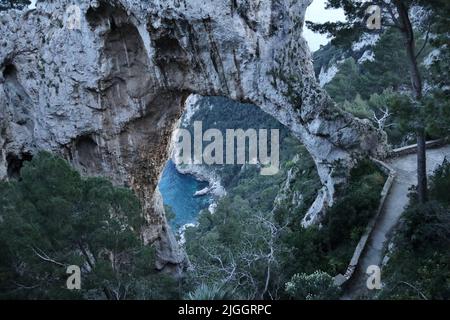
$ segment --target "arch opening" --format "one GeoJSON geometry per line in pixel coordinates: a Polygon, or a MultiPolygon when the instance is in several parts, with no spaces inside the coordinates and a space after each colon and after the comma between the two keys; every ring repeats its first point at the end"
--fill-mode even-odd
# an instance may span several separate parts
{"type": "MultiPolygon", "coordinates": [[[[358,154],[378,152],[379,134],[366,123],[361,123],[339,110],[316,83],[307,46],[301,35],[301,28],[293,28],[300,22],[289,15],[282,29],[273,28],[278,22],[272,20],[270,25],[250,25],[240,20],[219,21],[208,13],[172,11],[148,14],[146,20],[140,21],[119,5],[101,1],[99,7],[88,9],[87,19],[92,29],[99,34],[102,42],[99,89],[103,123],[102,142],[100,149],[105,165],[119,182],[128,182],[142,200],[148,224],[143,236],[147,243],[159,240],[161,264],[177,264],[184,259],[168,229],[164,208],[157,187],[159,179],[168,156],[171,135],[184,107],[185,101],[190,94],[197,93],[206,96],[225,96],[238,101],[249,101],[284,124],[295,137],[301,140],[314,161],[321,181],[321,188],[311,208],[306,224],[312,224],[319,221],[322,210],[332,204],[335,184],[346,178],[344,173],[337,177],[336,162],[349,166],[358,154]],[[290,30],[289,37],[285,37],[286,28],[290,30]]],[[[254,12],[241,12],[239,19],[244,19],[254,12]]],[[[304,10],[302,3],[288,10],[304,10]]],[[[275,10],[283,12],[288,9],[281,6],[275,10]]]]}
{"type": "Polygon", "coordinates": [[[196,224],[200,214],[213,214],[217,209],[218,204],[225,203],[240,193],[243,198],[253,203],[256,215],[258,209],[256,199],[264,198],[265,211],[280,210],[283,205],[300,219],[304,216],[312,204],[321,185],[314,161],[299,140],[280,122],[254,105],[240,103],[224,97],[205,97],[192,94],[186,101],[184,110],[176,130],[177,134],[172,137],[168,158],[158,182],[158,188],[162,195],[167,217],[172,228],[182,239],[185,228],[196,224]],[[278,152],[278,170],[268,175],[262,175],[264,165],[261,161],[259,146],[267,145],[266,155],[270,157],[278,152]],[[240,140],[235,135],[241,129],[244,139],[240,140]],[[271,136],[271,132],[279,132],[277,137],[271,136]],[[251,183],[258,183],[261,187],[256,187],[251,183]],[[241,191],[250,189],[253,193],[241,191]],[[239,159],[239,151],[244,158],[239,159]],[[198,157],[198,151],[199,149],[202,157],[198,157]],[[190,140],[186,146],[185,139],[190,140]]]}

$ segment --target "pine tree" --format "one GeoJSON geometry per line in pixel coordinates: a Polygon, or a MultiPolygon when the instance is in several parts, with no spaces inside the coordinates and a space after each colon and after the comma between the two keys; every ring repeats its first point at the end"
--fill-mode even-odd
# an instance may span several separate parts
{"type": "Polygon", "coordinates": [[[420,203],[426,202],[427,196],[426,153],[426,134],[425,130],[427,117],[424,96],[423,75],[419,67],[418,59],[429,42],[429,35],[431,31],[440,28],[448,28],[448,19],[449,5],[447,0],[377,0],[369,2],[364,2],[353,0],[328,0],[326,8],[343,8],[347,19],[345,22],[330,22],[322,24],[307,22],[308,26],[314,31],[328,34],[334,37],[333,43],[342,46],[348,46],[364,34],[371,33],[372,27],[377,27],[377,20],[373,19],[375,13],[369,7],[375,5],[379,8],[381,28],[394,28],[400,31],[403,39],[403,44],[409,68],[411,96],[411,103],[414,107],[414,114],[417,115],[414,120],[418,148],[417,155],[418,195],[420,203]],[[419,6],[434,13],[424,22],[427,36],[422,46],[418,48],[419,41],[417,37],[411,21],[411,8],[419,6]],[[439,12],[438,16],[434,15],[439,12]]]}
{"type": "Polygon", "coordinates": [[[21,169],[20,181],[0,182],[0,298],[41,299],[83,298],[118,299],[135,297],[148,294],[155,283],[152,273],[154,260],[154,250],[142,243],[139,232],[144,223],[139,202],[131,190],[114,186],[104,178],[83,178],[64,160],[47,153],[39,153],[21,169]],[[82,277],[81,290],[67,290],[66,285],[67,276],[66,272],[68,265],[78,265],[81,269],[82,277]]]}

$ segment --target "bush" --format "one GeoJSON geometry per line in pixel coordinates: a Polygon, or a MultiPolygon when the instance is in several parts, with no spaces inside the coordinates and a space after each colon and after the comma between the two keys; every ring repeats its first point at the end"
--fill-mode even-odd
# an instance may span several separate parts
{"type": "Polygon", "coordinates": [[[370,160],[362,160],[351,172],[351,176],[349,184],[341,192],[340,197],[328,212],[323,224],[323,228],[322,232],[329,259],[331,260],[330,266],[334,267],[326,271],[336,273],[343,273],[346,269],[353,252],[369,221],[374,215],[378,209],[381,192],[385,181],[384,177],[370,160]]]}
{"type": "Polygon", "coordinates": [[[450,209],[448,188],[450,184],[450,165],[446,160],[443,165],[438,168],[431,180],[430,187],[430,201],[424,204],[417,203],[415,193],[411,195],[410,205],[404,213],[398,230],[394,239],[394,249],[387,265],[383,270],[385,286],[379,296],[380,298],[399,299],[450,299],[450,209]]]}
{"type": "Polygon", "coordinates": [[[201,285],[197,287],[194,291],[187,294],[186,299],[187,300],[224,300],[229,299],[229,295],[226,289],[225,289],[221,286],[217,284],[209,285],[202,283],[201,285]]]}
{"type": "Polygon", "coordinates": [[[22,167],[20,180],[7,183],[0,183],[0,298],[39,299],[91,298],[96,299],[128,299],[143,296],[157,297],[174,296],[175,282],[165,281],[165,285],[155,285],[156,273],[151,266],[155,264],[153,248],[144,246],[141,241],[139,232],[144,223],[139,201],[131,190],[114,186],[108,180],[100,178],[83,178],[64,160],[43,151],[22,167]],[[66,267],[70,265],[80,265],[82,279],[81,290],[66,290],[66,267]]]}
{"type": "Polygon", "coordinates": [[[340,296],[340,289],[334,285],[333,278],[325,272],[317,271],[309,275],[304,273],[300,274],[295,274],[292,278],[286,285],[285,291],[292,299],[301,300],[337,300],[340,296]]]}
{"type": "Polygon", "coordinates": [[[430,197],[446,205],[450,205],[450,165],[449,160],[445,159],[442,165],[437,168],[430,180],[430,197]]]}

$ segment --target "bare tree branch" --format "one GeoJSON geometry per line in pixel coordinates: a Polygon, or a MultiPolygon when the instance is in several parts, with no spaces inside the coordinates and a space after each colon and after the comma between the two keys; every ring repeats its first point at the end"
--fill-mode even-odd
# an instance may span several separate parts
{"type": "Polygon", "coordinates": [[[409,283],[405,281],[400,281],[401,284],[404,284],[408,286],[417,292],[419,296],[423,298],[424,300],[428,300],[426,296],[416,287],[409,283]]]}
{"type": "Polygon", "coordinates": [[[382,113],[382,116],[380,117],[377,116],[376,112],[373,111],[373,119],[371,119],[378,127],[379,130],[384,130],[384,128],[392,126],[393,124],[386,124],[387,121],[391,115],[391,114],[389,111],[388,107],[384,107],[384,109],[379,108],[378,110],[382,113]]]}
{"type": "Polygon", "coordinates": [[[33,252],[41,259],[44,261],[52,263],[58,265],[58,266],[67,267],[67,264],[61,263],[51,258],[42,250],[41,249],[32,247],[33,252]]]}

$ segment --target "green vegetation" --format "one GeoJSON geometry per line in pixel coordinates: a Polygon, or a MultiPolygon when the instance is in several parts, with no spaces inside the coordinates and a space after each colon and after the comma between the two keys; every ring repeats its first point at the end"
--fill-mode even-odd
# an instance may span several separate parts
{"type": "Polygon", "coordinates": [[[339,67],[339,72],[335,76],[332,81],[325,86],[326,90],[333,99],[338,103],[342,103],[345,101],[349,101],[353,100],[362,89],[357,87],[360,87],[359,70],[357,64],[353,58],[349,58],[343,63],[339,67]]]}
{"type": "Polygon", "coordinates": [[[294,257],[287,267],[291,274],[301,272],[312,273],[316,270],[320,270],[332,275],[345,272],[355,248],[367,225],[369,220],[375,213],[378,207],[381,191],[384,184],[384,177],[370,161],[362,161],[359,166],[352,170],[350,182],[339,191],[338,200],[328,212],[320,228],[316,226],[306,229],[293,226],[291,232],[286,234],[284,239],[290,246],[294,257]]]}
{"type": "MultiPolygon", "coordinates": [[[[193,271],[189,276],[190,287],[219,287],[227,291],[229,296],[236,298],[279,298],[285,283],[289,279],[283,270],[290,250],[281,239],[291,219],[296,216],[301,217],[312,201],[319,184],[313,161],[302,146],[292,138],[285,140],[284,146],[300,156],[296,162],[285,163],[279,173],[273,176],[260,176],[257,166],[245,166],[241,168],[239,176],[234,179],[233,187],[228,190],[228,195],[220,201],[214,215],[204,210],[199,216],[198,227],[186,229],[186,248],[193,266],[193,271]],[[280,188],[283,184],[288,170],[295,171],[296,179],[292,183],[299,184],[297,189],[289,192],[305,192],[306,197],[301,198],[283,222],[277,223],[273,210],[280,188]]],[[[287,198],[292,199],[288,194],[287,198]]]]}
{"type": "Polygon", "coordinates": [[[341,292],[339,288],[334,285],[333,278],[326,273],[317,271],[310,275],[304,273],[300,274],[295,274],[292,278],[286,285],[286,293],[292,298],[298,300],[335,300],[339,299],[341,292]]]}
{"type": "Polygon", "coordinates": [[[339,67],[339,71],[330,83],[325,86],[325,88],[335,101],[339,103],[346,101],[352,101],[358,95],[365,100],[369,99],[372,94],[380,94],[387,89],[396,92],[409,86],[409,78],[404,76],[408,73],[408,66],[400,32],[392,27],[382,34],[373,49],[373,60],[366,60],[358,65],[353,57],[347,58],[339,67]]]}
{"type": "Polygon", "coordinates": [[[412,193],[409,207],[405,212],[393,242],[393,248],[387,265],[383,270],[383,281],[385,285],[379,297],[385,299],[450,299],[450,199],[448,191],[450,186],[450,163],[446,160],[443,165],[438,168],[431,179],[431,185],[429,195],[431,200],[424,204],[418,204],[416,192],[412,193]]]}
{"type": "MultiPolygon", "coordinates": [[[[389,7],[392,12],[398,12],[404,18],[393,21],[386,15],[382,19],[397,27],[386,26],[373,49],[374,59],[359,64],[348,54],[337,75],[325,88],[341,107],[358,117],[372,120],[377,127],[386,131],[391,144],[398,146],[414,143],[415,137],[423,145],[424,138],[431,139],[448,136],[450,131],[449,80],[450,51],[448,45],[448,34],[450,2],[443,0],[424,1],[418,0],[385,2],[385,8],[389,7]],[[422,6],[421,19],[415,19],[414,26],[410,25],[411,8],[416,5],[422,6]]],[[[418,190],[412,193],[410,204],[404,215],[395,239],[389,262],[383,273],[384,289],[378,297],[392,299],[450,299],[449,251],[450,225],[448,190],[450,186],[449,164],[445,163],[435,174],[431,181],[428,200],[425,173],[425,149],[421,147],[419,151],[420,166],[418,172],[418,190]]],[[[347,51],[354,38],[368,31],[361,28],[366,4],[357,1],[329,0],[328,5],[335,8],[344,8],[348,20],[344,23],[328,23],[310,26],[315,30],[333,35],[333,44],[316,53],[317,60],[322,62],[321,56],[340,55],[347,51]]],[[[372,4],[382,3],[375,0],[372,4]]]]}
{"type": "MultiPolygon", "coordinates": [[[[448,97],[449,89],[426,81],[430,78],[421,63],[421,59],[430,50],[429,45],[435,45],[439,55],[448,56],[449,52],[448,41],[448,24],[450,9],[449,1],[437,0],[395,0],[391,1],[377,0],[370,2],[363,2],[356,0],[327,0],[326,8],[342,9],[346,17],[344,22],[308,23],[309,29],[333,37],[332,43],[349,48],[352,43],[363,35],[368,36],[375,28],[379,33],[386,27],[382,41],[383,50],[374,51],[378,58],[379,65],[375,68],[370,68],[370,62],[366,71],[374,75],[373,79],[367,78],[374,89],[393,86],[394,91],[396,82],[410,83],[407,88],[409,102],[401,107],[408,110],[408,126],[417,139],[417,191],[419,202],[424,203],[428,201],[427,190],[426,149],[427,129],[436,121],[446,124],[438,119],[449,112],[443,113],[441,106],[434,104],[434,96],[443,94],[448,97]],[[372,19],[373,15],[367,13],[371,5],[377,5],[379,9],[379,16],[372,19]],[[422,9],[422,17],[414,17],[414,9],[422,9]],[[435,41],[430,41],[430,33],[440,34],[435,41]],[[401,44],[401,50],[395,50],[397,44],[401,44]],[[427,91],[427,85],[434,89],[427,91]],[[392,30],[399,30],[397,34],[392,30]]],[[[382,120],[390,115],[386,106],[382,120]]],[[[381,130],[380,118],[374,116],[381,130]]],[[[448,124],[444,127],[447,132],[449,128],[448,124]]],[[[448,76],[448,68],[443,72],[448,76]]],[[[448,66],[448,62],[443,62],[444,66],[448,66]]]]}
{"type": "Polygon", "coordinates": [[[64,160],[46,153],[40,153],[22,167],[20,180],[0,183],[0,298],[41,299],[85,298],[98,299],[167,298],[178,298],[175,280],[153,271],[154,259],[154,248],[143,246],[139,236],[139,232],[144,223],[139,202],[130,190],[113,186],[109,181],[101,178],[83,178],[64,160]],[[82,290],[66,290],[66,270],[69,265],[80,266],[82,273],[82,290]]]}
{"type": "MultiPolygon", "coordinates": [[[[284,291],[287,282],[297,280],[292,276],[299,273],[313,274],[319,270],[332,275],[345,271],[358,241],[369,219],[376,211],[384,178],[369,161],[362,161],[360,165],[352,171],[352,178],[348,185],[342,188],[340,200],[330,210],[321,227],[302,228],[300,223],[308,208],[312,202],[319,186],[315,171],[314,164],[303,147],[297,146],[298,157],[293,161],[285,161],[279,174],[270,178],[258,176],[258,170],[246,167],[240,177],[236,186],[230,189],[228,195],[220,201],[214,214],[205,211],[200,214],[198,227],[186,229],[186,248],[193,266],[193,272],[188,275],[189,287],[207,288],[220,288],[226,291],[228,296],[237,299],[274,299],[301,298],[299,293],[284,291]],[[290,196],[284,197],[282,187],[288,169],[295,177],[289,189],[290,196]],[[292,201],[298,194],[303,195],[294,205],[292,201]]],[[[335,298],[327,291],[323,296],[314,293],[309,297],[322,298],[335,298]]],[[[326,280],[322,277],[318,277],[316,286],[326,286],[326,280]]]]}
{"type": "MultiPolygon", "coordinates": [[[[378,208],[380,195],[385,178],[371,161],[364,160],[351,170],[349,181],[337,190],[336,202],[329,210],[320,225],[304,229],[300,223],[314,199],[320,186],[314,163],[303,146],[279,123],[268,119],[256,106],[242,105],[236,113],[231,101],[220,98],[205,99],[190,121],[202,120],[204,129],[215,128],[223,131],[228,128],[279,128],[281,135],[281,171],[275,176],[261,176],[257,165],[234,165],[214,166],[228,193],[219,203],[214,214],[204,211],[200,213],[197,226],[186,229],[186,248],[192,266],[183,279],[177,280],[154,270],[155,249],[141,244],[140,231],[145,224],[139,202],[130,190],[114,186],[104,178],[82,178],[66,161],[46,153],[40,153],[22,168],[19,181],[0,182],[0,299],[177,299],[337,299],[341,292],[333,284],[333,276],[345,271],[356,246],[368,223],[378,208]],[[66,267],[77,264],[82,269],[82,290],[69,291],[66,287],[66,267]],[[212,112],[209,104],[221,106],[212,112]]],[[[349,56],[340,66],[339,72],[325,88],[335,101],[345,110],[358,117],[371,120],[379,129],[387,132],[390,141],[395,147],[411,143],[418,131],[424,129],[428,138],[447,136],[450,130],[449,68],[450,54],[448,47],[449,4],[447,0],[419,1],[403,1],[404,5],[421,4],[434,11],[432,28],[428,30],[421,26],[414,30],[386,28],[373,49],[374,60],[357,63],[358,57],[349,56]],[[412,61],[405,48],[404,39],[406,30],[419,50],[412,61]],[[434,48],[439,48],[440,58],[428,65],[424,64],[426,58],[434,48]],[[426,34],[431,30],[435,35],[430,43],[426,43],[426,34]],[[418,69],[409,77],[411,67],[418,69]]],[[[383,272],[384,289],[377,297],[393,299],[450,299],[450,164],[446,161],[435,173],[430,182],[429,202],[419,201],[417,192],[411,193],[411,200],[394,239],[389,261],[383,272]]],[[[331,60],[339,61],[346,48],[365,31],[354,27],[361,9],[357,1],[329,0],[331,7],[344,7],[351,18],[347,23],[330,23],[314,27],[319,31],[328,32],[336,36],[333,42],[316,54],[316,73],[331,60]]],[[[288,86],[285,94],[295,106],[303,103],[298,96],[301,80],[295,75],[285,75],[282,68],[270,72],[275,88],[280,80],[288,86]]],[[[23,7],[29,1],[0,1],[0,10],[23,7]]],[[[173,219],[174,212],[166,206],[167,220],[173,219]]],[[[393,1],[401,13],[405,10],[399,1],[393,1]]]]}
{"type": "MultiPolygon", "coordinates": [[[[302,228],[301,221],[314,199],[320,186],[314,162],[304,147],[281,127],[281,170],[275,176],[261,176],[257,165],[241,165],[237,171],[232,167],[219,172],[227,181],[228,195],[220,201],[214,215],[205,210],[199,216],[198,226],[186,229],[186,247],[192,266],[182,279],[176,280],[154,270],[155,248],[142,245],[139,234],[144,223],[139,202],[130,190],[114,186],[107,180],[100,178],[83,178],[63,159],[41,152],[23,166],[19,180],[0,183],[0,255],[0,298],[49,299],[75,298],[80,299],[257,299],[333,299],[337,293],[336,288],[329,286],[330,277],[345,270],[361,233],[378,204],[379,192],[384,179],[370,162],[364,161],[351,172],[352,179],[338,191],[341,197],[323,222],[322,227],[302,228]],[[82,272],[82,289],[71,291],[66,289],[66,270],[68,265],[79,265],[82,272]],[[305,280],[311,287],[310,294],[303,296],[298,286],[305,280]],[[316,288],[327,288],[326,292],[319,294],[316,288]]],[[[173,215],[170,208],[166,208],[169,220],[173,215]]],[[[266,128],[273,128],[268,122],[266,128]]]]}
{"type": "Polygon", "coordinates": [[[328,43],[327,45],[323,46],[318,50],[313,53],[314,69],[316,75],[319,75],[322,68],[326,68],[333,64],[336,64],[345,53],[343,49],[328,43]]]}
{"type": "Polygon", "coordinates": [[[185,298],[187,300],[225,300],[230,298],[232,296],[228,296],[228,292],[218,285],[216,284],[209,286],[205,284],[201,284],[200,286],[195,289],[195,291],[191,292],[188,293],[185,298]]]}
{"type": "MultiPolygon", "coordinates": [[[[184,128],[190,131],[192,139],[194,138],[193,125],[194,121],[201,121],[203,130],[214,129],[219,129],[225,138],[226,130],[230,128],[247,130],[250,129],[278,129],[280,134],[280,161],[286,161],[294,156],[295,149],[293,149],[295,145],[299,146],[300,142],[295,139],[283,125],[265,113],[258,106],[247,104],[240,104],[232,100],[220,97],[209,97],[198,100],[198,107],[184,128]],[[290,142],[285,141],[290,136],[290,142]]],[[[218,176],[220,176],[222,184],[227,190],[234,187],[243,176],[241,173],[242,169],[242,165],[228,165],[208,165],[207,170],[215,171],[218,176]]],[[[256,171],[253,164],[248,168],[253,168],[252,174],[256,171]]],[[[223,154],[226,155],[226,145],[224,142],[224,147],[223,154]]],[[[237,144],[235,144],[235,164],[236,162],[236,152],[237,144]]],[[[268,147],[269,154],[271,146],[269,142],[268,147]]],[[[268,138],[270,141],[270,132],[268,138]]],[[[204,147],[208,144],[204,143],[204,147]]]]}
{"type": "MultiPolygon", "coordinates": [[[[408,67],[400,33],[392,28],[383,33],[373,49],[375,59],[358,64],[353,57],[347,58],[339,67],[339,71],[330,83],[325,85],[325,89],[336,102],[344,109],[357,117],[370,120],[378,127],[386,131],[390,143],[394,146],[402,146],[414,143],[414,127],[417,116],[414,103],[406,91],[411,81],[403,76],[408,73],[408,67]],[[377,120],[383,119],[383,123],[377,120]]],[[[425,81],[436,84],[430,88],[430,94],[423,98],[424,112],[423,116],[427,125],[426,130],[428,140],[448,135],[449,131],[450,115],[448,84],[448,77],[442,75],[447,75],[449,69],[447,65],[449,60],[444,57],[436,60],[429,67],[422,64],[430,53],[433,47],[427,46],[420,56],[421,65],[420,69],[424,76],[425,81]]],[[[324,52],[319,51],[315,53],[318,61],[322,61],[322,55],[328,55],[329,48],[324,48],[324,52]]],[[[448,51],[441,51],[444,56],[448,51]]]]}

